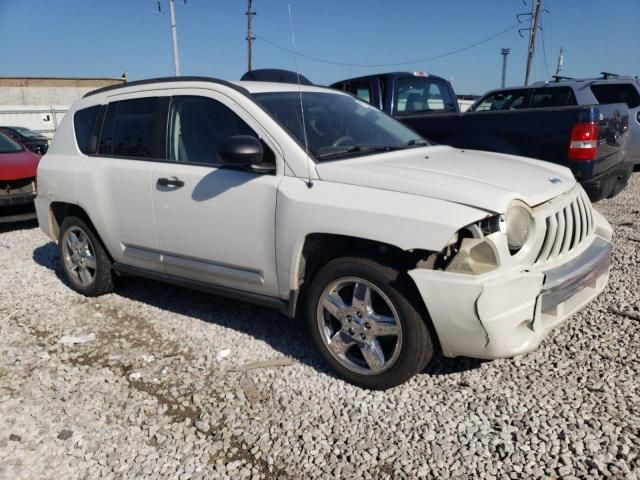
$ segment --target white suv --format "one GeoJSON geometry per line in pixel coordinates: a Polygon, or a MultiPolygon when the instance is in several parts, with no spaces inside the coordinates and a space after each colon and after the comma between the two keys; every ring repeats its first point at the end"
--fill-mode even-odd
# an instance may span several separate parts
{"type": "Polygon", "coordinates": [[[87,296],[111,292],[115,275],[143,276],[276,307],[306,323],[313,343],[336,371],[349,382],[380,390],[400,384],[427,366],[437,342],[446,356],[501,357],[532,351],[549,331],[596,296],[607,284],[613,230],[593,208],[567,168],[524,158],[431,145],[405,126],[348,94],[317,87],[255,82],[229,83],[213,79],[184,77],[134,82],[91,92],[69,110],[38,170],[37,213],[42,230],[58,243],[62,264],[72,288],[87,296]]]}

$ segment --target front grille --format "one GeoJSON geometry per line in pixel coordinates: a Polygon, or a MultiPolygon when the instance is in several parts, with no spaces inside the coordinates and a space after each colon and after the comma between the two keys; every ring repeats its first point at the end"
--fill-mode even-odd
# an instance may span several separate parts
{"type": "Polygon", "coordinates": [[[10,194],[29,193],[34,192],[34,177],[28,178],[12,180],[0,180],[0,194],[10,194]]]}
{"type": "Polygon", "coordinates": [[[578,188],[572,199],[557,211],[547,216],[545,220],[546,229],[545,238],[535,263],[544,263],[574,250],[580,246],[594,229],[594,223],[591,203],[582,189],[578,188]]]}

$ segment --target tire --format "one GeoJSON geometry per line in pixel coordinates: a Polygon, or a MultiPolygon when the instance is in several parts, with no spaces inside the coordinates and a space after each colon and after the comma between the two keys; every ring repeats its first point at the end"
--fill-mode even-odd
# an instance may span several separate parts
{"type": "Polygon", "coordinates": [[[63,268],[67,279],[71,287],[77,292],[90,297],[98,296],[112,292],[114,287],[114,282],[111,261],[104,247],[92,228],[83,220],[77,217],[70,216],[65,218],[61,226],[58,241],[58,250],[63,268]],[[87,274],[82,273],[85,269],[87,274]]]}
{"type": "Polygon", "coordinates": [[[425,319],[421,316],[413,294],[403,274],[395,269],[366,258],[344,257],[332,260],[323,267],[312,280],[306,297],[305,310],[305,321],[311,340],[322,356],[341,377],[352,384],[369,389],[382,390],[402,384],[425,367],[433,355],[433,343],[425,319]]]}

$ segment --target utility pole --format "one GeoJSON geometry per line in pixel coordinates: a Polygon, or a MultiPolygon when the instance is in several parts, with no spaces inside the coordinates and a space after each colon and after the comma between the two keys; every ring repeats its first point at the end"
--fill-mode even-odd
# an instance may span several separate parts
{"type": "Polygon", "coordinates": [[[252,34],[252,19],[256,14],[256,12],[252,10],[252,0],[248,0],[248,8],[246,13],[247,17],[247,35],[246,39],[248,43],[248,71],[252,71],[252,41],[256,39],[252,34]]]}
{"type": "Polygon", "coordinates": [[[180,76],[180,70],[178,48],[177,41],[176,22],[175,17],[174,0],[169,0],[170,10],[170,18],[172,37],[173,48],[174,66],[174,70],[175,76],[180,76]]]}
{"type": "Polygon", "coordinates": [[[510,49],[508,48],[502,48],[501,51],[501,55],[503,56],[502,69],[502,73],[501,88],[504,88],[506,83],[506,75],[507,61],[507,57],[510,53],[510,49]]]}
{"type": "Polygon", "coordinates": [[[528,51],[526,71],[525,80],[525,85],[528,85],[530,74],[531,69],[533,61],[535,49],[535,40],[538,27],[538,22],[540,14],[542,9],[541,6],[542,0],[533,0],[533,9],[531,15],[531,25],[530,30],[528,51]]]}
{"type": "Polygon", "coordinates": [[[558,59],[557,67],[555,76],[560,76],[560,72],[562,71],[563,67],[563,59],[564,49],[565,48],[561,47],[558,59]]]}

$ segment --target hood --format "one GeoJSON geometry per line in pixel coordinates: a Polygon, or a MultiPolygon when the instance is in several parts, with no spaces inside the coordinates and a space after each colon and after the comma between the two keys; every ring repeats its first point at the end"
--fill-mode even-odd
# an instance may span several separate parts
{"type": "Polygon", "coordinates": [[[13,180],[25,178],[35,177],[40,156],[26,149],[20,152],[10,153],[0,153],[0,180],[13,180]]]}
{"type": "Polygon", "coordinates": [[[547,162],[515,156],[482,151],[462,150],[446,146],[429,146],[317,164],[316,169],[321,180],[329,181],[382,189],[440,199],[499,213],[503,211],[511,200],[519,199],[533,207],[571,189],[576,183],[570,170],[547,162]]]}

